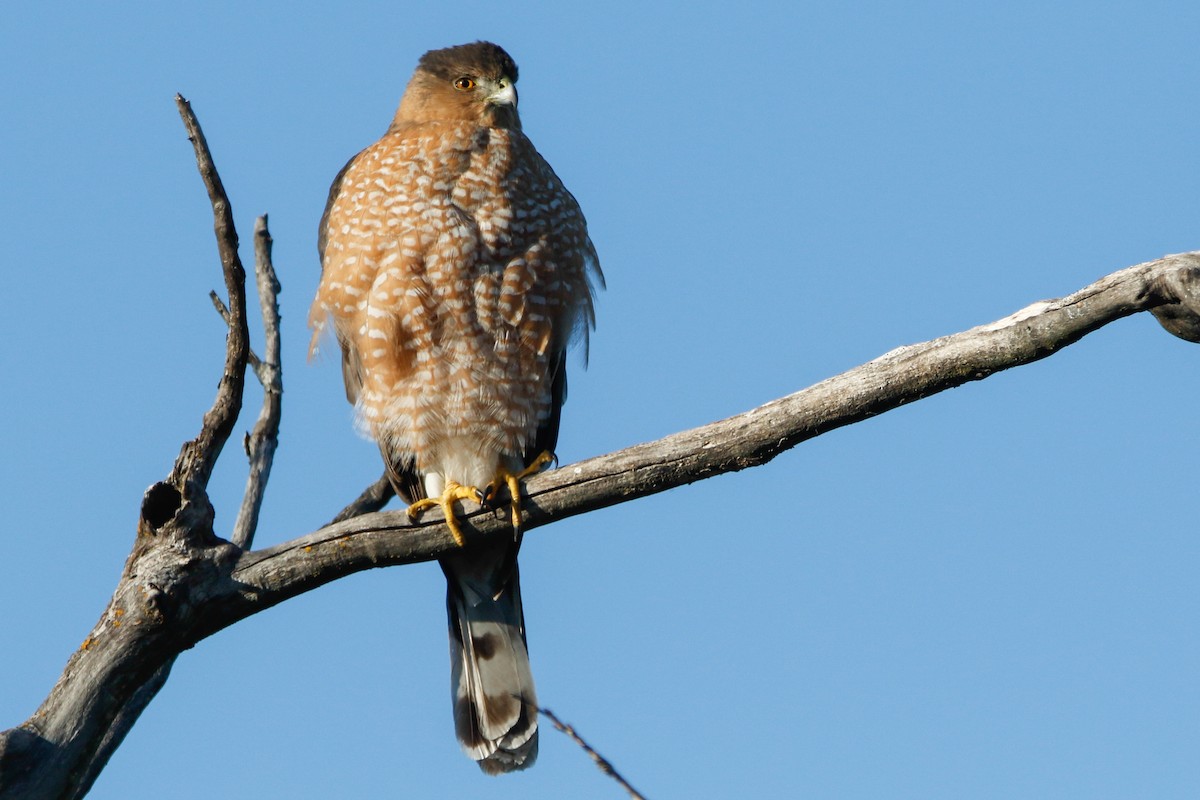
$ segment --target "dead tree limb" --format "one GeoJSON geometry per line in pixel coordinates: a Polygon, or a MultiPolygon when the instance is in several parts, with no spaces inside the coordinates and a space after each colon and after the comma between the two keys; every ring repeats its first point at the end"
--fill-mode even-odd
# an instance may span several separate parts
{"type": "MultiPolygon", "coordinates": [[[[1036,303],[1000,320],[953,335],[897,349],[867,363],[801,391],[730,418],[545,473],[526,484],[529,499],[523,503],[528,529],[721,474],[761,465],[803,441],[991,374],[1047,357],[1102,326],[1131,314],[1170,307],[1182,318],[1200,319],[1200,256],[1200,252],[1167,257],[1116,272],[1064,298],[1036,303]]],[[[243,601],[228,597],[227,612],[239,615],[260,604],[271,604],[361,569],[433,559],[453,547],[451,538],[434,513],[420,526],[410,526],[403,511],[363,514],[278,545],[241,555],[232,571],[239,585],[254,588],[243,601]]],[[[487,535],[506,529],[504,520],[478,511],[464,519],[468,534],[487,535]]]]}
{"type": "Polygon", "coordinates": [[[248,549],[252,544],[278,440],[282,409],[282,383],[280,317],[277,298],[281,288],[276,275],[271,257],[272,242],[265,215],[255,221],[255,274],[265,337],[264,356],[259,360],[250,352],[250,363],[264,391],[262,407],[254,428],[245,438],[245,448],[250,464],[246,489],[230,541],[241,549],[248,549]]]}
{"type": "Polygon", "coordinates": [[[167,483],[186,495],[192,483],[202,492],[240,413],[249,348],[248,324],[246,317],[245,272],[238,253],[238,238],[230,204],[202,131],[189,103],[181,95],[176,95],[176,103],[193,146],[201,175],[209,195],[214,215],[214,228],[228,296],[229,326],[225,365],[214,404],[204,418],[200,435],[183,446],[167,483]]]}
{"type": "MultiPolygon", "coordinates": [[[[165,678],[176,656],[211,634],[289,598],[361,570],[435,559],[456,545],[435,512],[413,526],[402,511],[345,515],[386,503],[387,493],[374,484],[331,525],[271,547],[250,551],[216,535],[205,489],[208,478],[240,411],[245,369],[249,360],[244,281],[230,209],[198,125],[185,100],[177,98],[213,205],[218,245],[229,296],[226,362],[218,394],[197,438],[185,444],[170,476],[145,492],[134,546],[110,603],[39,709],[20,726],[0,733],[0,798],[80,798],[165,678]]],[[[731,471],[761,465],[803,441],[953,387],[1051,355],[1110,322],[1147,310],[1171,333],[1189,341],[1200,341],[1200,252],[1165,257],[1113,273],[1067,297],[1036,303],[993,323],[895,351],[801,391],[730,418],[551,471],[528,482],[525,506],[527,529],[731,471]]],[[[488,535],[512,535],[502,517],[478,511],[463,521],[469,542],[488,535]]],[[[240,540],[251,542],[256,524],[250,520],[240,540]]],[[[268,347],[263,363],[279,363],[268,347]]]]}
{"type": "Polygon", "coordinates": [[[646,800],[644,796],[633,787],[607,759],[602,756],[570,725],[564,722],[548,708],[539,707],[538,712],[550,720],[555,729],[567,736],[583,750],[593,761],[601,771],[617,782],[633,800],[646,800]]]}
{"type": "Polygon", "coordinates": [[[396,494],[386,471],[375,482],[363,490],[359,496],[345,507],[331,520],[330,524],[344,521],[360,515],[381,510],[396,494]]]}

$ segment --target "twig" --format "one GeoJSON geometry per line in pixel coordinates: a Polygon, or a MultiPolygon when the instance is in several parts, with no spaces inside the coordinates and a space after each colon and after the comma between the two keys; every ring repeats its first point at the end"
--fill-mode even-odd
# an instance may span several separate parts
{"type": "Polygon", "coordinates": [[[634,800],[645,800],[645,797],[636,790],[626,781],[609,761],[603,757],[578,734],[572,726],[564,723],[552,712],[548,708],[538,707],[539,713],[549,719],[555,728],[569,737],[591,757],[601,771],[610,776],[622,786],[634,800]]]}
{"type": "Polygon", "coordinates": [[[185,501],[194,490],[203,491],[224,445],[232,431],[240,411],[249,346],[245,293],[245,272],[238,254],[238,239],[230,204],[200,126],[187,100],[177,93],[175,101],[194,149],[200,174],[208,192],[214,215],[214,228],[229,300],[229,329],[224,370],[213,405],[205,415],[200,433],[196,438],[184,444],[167,482],[179,489],[185,501]]]}
{"type": "Polygon", "coordinates": [[[251,433],[246,437],[245,446],[250,462],[246,488],[230,541],[245,550],[252,545],[266,488],[278,443],[278,432],[281,418],[282,378],[278,299],[280,288],[271,258],[272,241],[267,224],[267,216],[263,215],[255,221],[255,274],[265,337],[264,359],[252,358],[251,364],[264,390],[263,401],[259,416],[251,433]]]}
{"type": "MultiPolygon", "coordinates": [[[[209,296],[214,308],[226,324],[231,324],[232,320],[231,314],[228,308],[216,291],[210,291],[209,296]]],[[[247,353],[248,364],[253,368],[257,376],[261,368],[261,361],[252,348],[248,348],[247,353]]]]}
{"type": "Polygon", "coordinates": [[[377,511],[383,508],[391,498],[396,495],[386,472],[379,479],[365,489],[358,497],[339,512],[328,524],[332,525],[360,515],[377,511]]]}

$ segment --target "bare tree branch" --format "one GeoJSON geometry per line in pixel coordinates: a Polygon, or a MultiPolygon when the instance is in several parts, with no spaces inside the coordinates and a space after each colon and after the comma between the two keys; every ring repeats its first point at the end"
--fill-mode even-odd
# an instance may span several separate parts
{"type": "Polygon", "coordinates": [[[191,547],[214,540],[211,527],[213,511],[205,492],[208,479],[240,412],[249,347],[245,303],[245,274],[237,252],[238,240],[228,199],[198,123],[187,101],[176,94],[176,103],[195,151],[197,163],[214,211],[214,228],[230,303],[224,314],[229,326],[224,370],[213,405],[205,415],[199,436],[184,444],[168,479],[149,488],[143,500],[138,535],[118,588],[96,627],[68,662],[66,669],[39,710],[23,725],[0,734],[0,796],[27,798],[76,798],[84,796],[112,754],[165,681],[178,651],[139,636],[128,610],[137,603],[162,623],[160,584],[152,581],[134,586],[137,565],[160,554],[166,539],[153,539],[164,528],[173,540],[167,547],[191,547]]]}
{"type": "Polygon", "coordinates": [[[381,510],[396,493],[385,470],[383,475],[368,487],[353,501],[344,508],[331,520],[330,525],[364,514],[381,510]]]}
{"type": "Polygon", "coordinates": [[[181,493],[187,494],[191,484],[203,489],[240,413],[249,344],[245,294],[245,272],[238,254],[238,238],[230,204],[202,131],[188,101],[177,93],[175,101],[195,151],[199,169],[209,195],[214,214],[214,227],[229,300],[229,326],[225,367],[213,406],[205,416],[200,434],[182,448],[168,481],[181,493]]]}
{"type": "MultiPolygon", "coordinates": [[[[153,674],[149,680],[136,690],[130,699],[120,710],[87,766],[77,785],[68,796],[72,798],[82,798],[89,792],[94,782],[145,709],[164,685],[176,660],[176,656],[172,656],[153,674]]],[[[0,779],[0,789],[4,782],[0,779]]]]}
{"type": "MultiPolygon", "coordinates": [[[[539,475],[525,486],[530,498],[523,503],[527,530],[532,530],[558,520],[725,473],[765,464],[778,454],[808,439],[996,372],[1047,357],[1100,327],[1128,315],[1172,304],[1200,319],[1200,253],[1188,253],[1134,266],[1108,276],[1065,298],[1036,303],[1000,320],[961,333],[897,349],[867,363],[801,391],[736,416],[539,475]]],[[[228,596],[223,610],[239,618],[257,604],[270,605],[361,569],[435,559],[455,545],[436,512],[431,512],[415,527],[402,511],[367,514],[331,525],[291,541],[239,556],[231,574],[244,593],[239,600],[228,596]]],[[[505,520],[479,510],[463,519],[468,538],[506,530],[505,520]]]]}
{"type": "Polygon", "coordinates": [[[262,408],[253,430],[246,438],[245,447],[250,463],[247,485],[231,538],[233,544],[244,549],[251,547],[277,444],[281,413],[282,388],[281,349],[279,322],[278,295],[280,287],[271,258],[272,241],[267,226],[267,217],[263,214],[255,223],[256,280],[266,341],[263,360],[253,359],[251,363],[264,391],[262,408]]]}
{"type": "MultiPolygon", "coordinates": [[[[61,787],[81,760],[85,765],[102,741],[110,719],[173,655],[243,618],[336,579],[370,568],[432,560],[456,546],[435,511],[418,525],[411,525],[403,511],[370,513],[330,525],[282,544],[247,553],[213,536],[210,507],[179,501],[168,484],[157,484],[146,493],[140,536],[110,606],[39,711],[21,727],[0,735],[0,787],[14,774],[61,787]]],[[[1120,270],[1065,298],[1036,303],[994,323],[894,351],[809,388],[730,418],[545,473],[528,482],[525,508],[527,529],[727,472],[760,465],[802,441],[958,385],[1048,356],[1104,325],[1134,313],[1172,305],[1175,320],[1200,319],[1200,253],[1188,253],[1120,270]]],[[[483,510],[466,516],[463,526],[469,542],[486,535],[510,535],[506,520],[483,510]]],[[[29,797],[67,797],[58,790],[29,797]]]]}
{"type": "MultiPolygon", "coordinates": [[[[233,319],[230,311],[216,291],[209,291],[210,300],[214,308],[226,324],[231,324],[233,319]]],[[[261,368],[261,361],[252,348],[248,348],[247,353],[247,362],[252,369],[257,373],[261,368]]]]}
{"type": "Polygon", "coordinates": [[[538,711],[552,722],[554,728],[565,734],[581,748],[596,764],[600,770],[617,781],[620,786],[625,789],[633,800],[645,800],[645,797],[632,787],[628,782],[615,768],[611,763],[590,746],[572,726],[561,721],[549,708],[539,707],[538,711]]]}
{"type": "MultiPolygon", "coordinates": [[[[211,634],[289,598],[345,576],[369,568],[431,560],[456,546],[436,512],[414,526],[403,512],[378,512],[347,518],[273,547],[250,552],[215,535],[205,485],[240,410],[249,353],[244,282],[229,205],[198,126],[185,100],[177,97],[213,207],[218,245],[230,299],[224,371],[217,397],[196,439],[185,444],[169,477],[146,490],[133,549],[109,605],[36,713],[18,727],[0,733],[0,796],[35,799],[81,797],[164,679],[176,655],[211,634]]],[[[1100,327],[1130,314],[1151,310],[1170,333],[1190,341],[1200,340],[1200,252],[1167,257],[1116,272],[1065,298],[1036,303],[994,323],[894,351],[809,388],[734,417],[539,475],[526,485],[525,520],[528,531],[571,516],[763,463],[803,441],[952,387],[1049,356],[1100,327]]],[[[512,535],[505,518],[480,510],[463,520],[469,545],[483,535],[512,535]]],[[[339,516],[386,502],[386,491],[375,484],[339,516]]],[[[263,365],[279,363],[269,344],[263,365]]],[[[269,458],[256,482],[265,484],[269,458]]],[[[265,417],[278,416],[263,400],[265,417]]],[[[255,527],[248,523],[247,547],[255,527]]]]}

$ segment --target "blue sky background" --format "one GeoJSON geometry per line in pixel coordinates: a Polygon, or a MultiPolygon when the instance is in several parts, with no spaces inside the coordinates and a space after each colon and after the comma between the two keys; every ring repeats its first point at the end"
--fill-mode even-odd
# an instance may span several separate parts
{"type": "MultiPolygon", "coordinates": [[[[1199,247],[1200,5],[1132,3],[646,3],[10,3],[0,30],[0,206],[5,224],[5,310],[0,351],[6,422],[0,429],[0,728],[33,713],[105,606],[131,545],[142,491],[165,474],[214,396],[225,333],[205,294],[221,284],[208,203],[171,96],[192,100],[231,196],[248,260],[253,217],[268,211],[283,290],[285,392],[282,437],[257,543],[266,546],[313,530],[380,473],[375,447],[355,437],[334,359],[306,365],[306,310],[317,283],[316,226],[333,174],[386,127],[417,57],[425,50],[485,37],[506,46],[521,66],[521,110],[527,132],[583,205],[608,279],[587,373],[575,369],[558,453],[565,464],[737,413],[905,345],[993,320],[1132,264],[1199,247]]],[[[531,653],[541,701],[577,727],[649,797],[1192,798],[1200,795],[1200,667],[1197,516],[1199,351],[1142,316],[1111,325],[1058,355],[819,438],[762,467],[570,520],[529,535],[521,562],[531,653]]],[[[95,786],[93,798],[426,797],[615,798],[623,795],[571,742],[546,728],[539,765],[523,775],[489,779],[461,756],[452,737],[442,575],[433,564],[357,574],[220,632],[188,653],[95,786]]],[[[231,525],[244,481],[244,459],[230,446],[212,485],[220,525],[231,525]]]]}

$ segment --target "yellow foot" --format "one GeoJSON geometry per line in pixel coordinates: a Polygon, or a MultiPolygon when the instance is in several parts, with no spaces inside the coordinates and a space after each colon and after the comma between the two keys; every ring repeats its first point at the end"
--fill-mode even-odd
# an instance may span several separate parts
{"type": "Polygon", "coordinates": [[[539,473],[548,465],[556,461],[554,454],[549,451],[542,451],[530,465],[520,472],[515,474],[501,468],[490,486],[485,496],[485,504],[492,502],[497,494],[499,485],[503,483],[508,489],[511,501],[511,522],[515,533],[521,530],[522,519],[520,505],[520,481],[526,478],[539,473]]]}
{"type": "Polygon", "coordinates": [[[456,544],[461,547],[465,545],[465,538],[454,511],[453,504],[456,500],[474,500],[478,502],[482,500],[484,494],[475,486],[465,486],[453,481],[448,481],[440,498],[424,498],[409,505],[406,512],[411,521],[415,521],[426,510],[433,507],[440,507],[456,544]]]}

